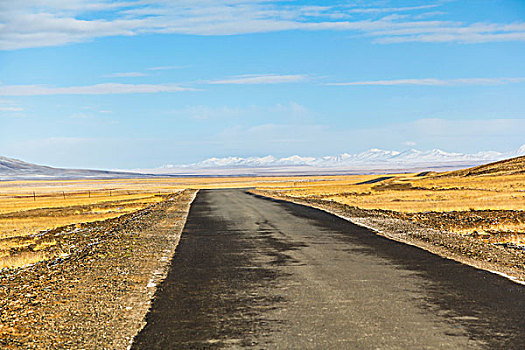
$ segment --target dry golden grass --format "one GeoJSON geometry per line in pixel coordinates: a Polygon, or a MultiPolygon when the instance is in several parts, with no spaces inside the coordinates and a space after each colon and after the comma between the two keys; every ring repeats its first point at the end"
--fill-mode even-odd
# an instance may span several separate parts
{"type": "MultiPolygon", "coordinates": [[[[287,196],[304,199],[320,199],[337,202],[365,209],[381,209],[410,214],[421,213],[437,213],[433,215],[439,217],[439,213],[456,212],[471,212],[475,216],[478,210],[494,210],[523,211],[525,207],[525,173],[503,175],[499,174],[494,175],[464,176],[439,176],[442,174],[423,176],[416,174],[401,174],[366,176],[351,176],[334,178],[330,181],[314,181],[298,183],[288,187],[281,185],[256,187],[259,189],[287,196]],[[374,183],[364,184],[360,183],[385,176],[392,178],[374,183]]],[[[459,219],[453,224],[447,222],[446,229],[461,234],[492,232],[502,233],[485,240],[502,243],[509,242],[516,244],[525,244],[525,222],[520,220],[512,222],[504,220],[482,220],[476,225],[467,225],[459,219]]]]}
{"type": "Polygon", "coordinates": [[[162,200],[162,196],[151,194],[134,194],[109,197],[87,198],[83,199],[72,195],[70,198],[63,199],[62,193],[55,198],[51,197],[39,198],[30,202],[25,198],[17,198],[3,199],[0,205],[0,238],[15,236],[26,236],[40,231],[81,222],[89,222],[108,219],[141,209],[148,205],[162,200]]]}
{"type": "Polygon", "coordinates": [[[143,184],[135,181],[121,182],[94,181],[62,181],[6,182],[0,183],[0,268],[22,266],[49,258],[46,254],[47,249],[57,244],[55,240],[36,240],[34,234],[59,227],[73,224],[104,220],[116,217],[142,209],[150,204],[159,202],[168,194],[179,191],[171,186],[143,184]]]}
{"type": "MultiPolygon", "coordinates": [[[[71,224],[109,219],[134,211],[139,210],[150,204],[162,200],[164,195],[170,194],[186,188],[236,188],[260,186],[278,186],[292,187],[296,184],[304,182],[306,178],[294,177],[285,178],[279,177],[264,177],[260,178],[246,177],[227,177],[209,178],[201,177],[199,178],[163,178],[141,179],[91,180],[50,181],[12,181],[0,182],[0,239],[17,236],[28,236],[41,231],[71,224]]],[[[322,176],[315,181],[324,181],[322,176]]]]}
{"type": "MultiPolygon", "coordinates": [[[[366,209],[387,209],[403,213],[440,212],[493,209],[510,210],[523,210],[525,206],[525,173],[514,172],[510,174],[497,174],[478,176],[419,176],[415,174],[326,176],[262,177],[216,177],[97,180],[47,181],[26,181],[0,182],[0,266],[18,266],[44,259],[43,250],[57,242],[41,242],[35,246],[36,242],[31,240],[32,235],[41,231],[67,225],[108,219],[141,209],[150,204],[163,200],[163,196],[185,189],[255,188],[297,198],[317,198],[334,201],[366,209]],[[13,257],[8,254],[10,249],[32,246],[32,253],[13,257]],[[374,183],[360,184],[384,176],[391,176],[392,178],[374,183]],[[21,239],[8,239],[15,236],[21,239]]],[[[510,232],[525,232],[525,223],[500,223],[482,229],[510,232]]],[[[471,233],[475,228],[465,228],[458,225],[457,233],[471,233]]],[[[510,235],[508,239],[521,239],[510,235]]]]}
{"type": "Polygon", "coordinates": [[[79,222],[102,220],[140,209],[147,204],[159,201],[162,197],[155,195],[172,193],[184,188],[233,188],[254,187],[278,192],[285,195],[307,198],[318,197],[368,209],[387,209],[402,212],[444,211],[482,209],[522,210],[525,206],[525,175],[457,177],[416,176],[416,174],[396,174],[392,179],[370,184],[358,184],[381,176],[377,175],[291,177],[261,177],[171,178],[108,180],[42,181],[10,182],[0,183],[0,237],[31,234],[37,231],[79,222]],[[70,208],[76,208],[77,212],[66,210],[62,213],[41,216],[27,215],[32,210],[70,208]],[[4,216],[12,213],[20,213],[14,217],[4,216]],[[33,199],[33,191],[37,195],[33,199]]]}
{"type": "MultiPolygon", "coordinates": [[[[46,253],[46,249],[58,244],[53,240],[43,241],[34,237],[36,233],[68,225],[109,219],[142,209],[148,205],[161,201],[167,195],[178,192],[185,188],[215,188],[248,187],[258,183],[272,183],[283,180],[279,178],[247,178],[167,178],[107,180],[38,181],[10,181],[0,182],[0,268],[22,266],[50,258],[46,253]]],[[[285,185],[292,185],[287,179],[285,185]]]]}
{"type": "Polygon", "coordinates": [[[22,252],[18,254],[11,256],[7,256],[0,259],[0,270],[4,268],[20,267],[35,263],[44,260],[46,260],[47,256],[44,252],[39,251],[37,252],[22,252]]]}
{"type": "Polygon", "coordinates": [[[19,196],[6,196],[0,197],[0,214],[5,214],[13,212],[27,211],[32,209],[51,208],[58,208],[80,206],[90,205],[108,202],[131,201],[140,201],[146,198],[152,197],[155,194],[135,193],[131,193],[129,194],[123,194],[125,193],[110,196],[106,194],[102,194],[98,193],[88,198],[88,195],[83,193],[67,193],[64,199],[63,194],[48,194],[44,196],[40,196],[33,199],[33,197],[19,196]]]}
{"type": "Polygon", "coordinates": [[[453,177],[423,177],[413,174],[390,175],[394,178],[376,183],[358,185],[357,183],[369,180],[380,176],[354,177],[347,177],[343,180],[322,183],[318,182],[302,183],[293,187],[257,187],[261,189],[273,190],[285,195],[304,198],[314,198],[318,197],[368,209],[384,209],[402,212],[445,211],[484,210],[488,209],[515,210],[523,210],[525,206],[525,175],[459,178],[453,177]]]}

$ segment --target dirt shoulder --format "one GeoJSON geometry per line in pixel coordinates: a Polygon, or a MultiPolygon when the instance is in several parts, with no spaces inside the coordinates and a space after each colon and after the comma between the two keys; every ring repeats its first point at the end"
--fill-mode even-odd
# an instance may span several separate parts
{"type": "Polygon", "coordinates": [[[38,263],[30,267],[0,271],[0,349],[127,349],[134,335],[144,326],[144,317],[149,307],[157,282],[165,277],[169,263],[179,240],[191,203],[197,191],[187,190],[142,210],[113,219],[79,225],[71,225],[53,231],[54,238],[60,241],[60,247],[70,253],[58,259],[38,263]]]}
{"type": "Polygon", "coordinates": [[[383,210],[369,210],[321,199],[305,199],[276,194],[268,191],[253,190],[249,191],[256,194],[318,208],[344,218],[354,223],[367,227],[388,238],[405,243],[417,246],[438,255],[458,261],[478,268],[503,274],[516,281],[525,281],[525,250],[516,248],[511,245],[493,244],[486,240],[482,240],[475,235],[461,235],[438,228],[432,227],[432,223],[423,223],[408,216],[396,212],[383,210]]]}

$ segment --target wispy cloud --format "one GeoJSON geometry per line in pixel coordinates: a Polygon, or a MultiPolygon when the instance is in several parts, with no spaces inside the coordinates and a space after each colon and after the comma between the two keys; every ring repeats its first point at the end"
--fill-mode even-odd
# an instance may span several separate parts
{"type": "Polygon", "coordinates": [[[170,84],[129,84],[108,83],[104,84],[98,84],[85,86],[53,87],[41,85],[0,85],[0,96],[27,96],[50,95],[93,95],[116,94],[160,93],[164,92],[168,93],[188,91],[195,91],[195,89],[182,87],[170,84]]]}
{"type": "Polygon", "coordinates": [[[0,112],[20,112],[24,111],[24,108],[18,106],[14,101],[8,100],[0,100],[0,112]]]}
{"type": "Polygon", "coordinates": [[[5,112],[20,112],[24,110],[23,108],[19,107],[4,106],[0,106],[0,111],[5,112]]]}
{"type": "Polygon", "coordinates": [[[115,78],[124,77],[122,78],[131,77],[142,77],[147,76],[150,74],[139,72],[125,72],[121,73],[114,73],[102,76],[108,78],[115,78]]]}
{"type": "Polygon", "coordinates": [[[92,115],[80,112],[77,112],[72,114],[68,117],[71,119],[92,119],[93,117],[92,115]]]}
{"type": "Polygon", "coordinates": [[[185,67],[183,66],[159,66],[157,67],[151,67],[147,68],[147,70],[156,71],[167,70],[180,69],[185,67]]]}
{"type": "Polygon", "coordinates": [[[368,7],[353,8],[348,10],[348,12],[353,13],[372,13],[395,12],[403,12],[410,11],[427,9],[439,7],[441,4],[430,4],[426,5],[407,7],[368,7]]]}
{"type": "Polygon", "coordinates": [[[394,27],[387,29],[379,29],[368,34],[375,37],[375,42],[380,43],[424,42],[448,42],[477,43],[501,41],[521,41],[525,40],[525,23],[500,24],[486,23],[475,23],[468,25],[464,25],[460,23],[442,22],[437,25],[427,25],[422,21],[420,26],[394,27]]]}
{"type": "Polygon", "coordinates": [[[269,74],[265,75],[243,75],[237,76],[227,79],[211,81],[207,82],[210,84],[235,84],[239,85],[258,84],[271,84],[292,83],[304,81],[307,79],[307,75],[286,75],[269,74]]]}
{"type": "Polygon", "coordinates": [[[511,78],[503,77],[501,78],[473,78],[451,79],[435,79],[431,78],[423,79],[409,79],[387,80],[361,81],[333,83],[329,83],[326,85],[339,86],[350,86],[377,85],[386,86],[409,85],[432,86],[450,86],[473,85],[500,85],[525,82],[525,77],[519,77],[511,78]]]}
{"type": "Polygon", "coordinates": [[[228,35],[297,30],[340,30],[371,37],[376,43],[394,43],[414,41],[427,42],[451,42],[476,43],[498,41],[525,41],[525,23],[477,23],[458,21],[431,20],[432,16],[427,13],[425,17],[421,17],[423,11],[430,9],[440,10],[441,2],[418,6],[396,7],[360,7],[343,5],[311,6],[268,0],[183,0],[177,1],[155,0],[113,2],[109,0],[90,2],[83,0],[64,1],[60,0],[47,1],[29,0],[25,1],[0,1],[0,49],[8,50],[31,47],[54,46],[87,41],[96,38],[111,36],[130,36],[151,33],[205,35],[228,35]],[[98,16],[91,16],[94,11],[98,16]]]}
{"type": "Polygon", "coordinates": [[[239,107],[230,107],[226,106],[218,107],[213,107],[201,105],[196,106],[187,106],[183,109],[175,110],[170,111],[169,114],[181,117],[186,117],[197,120],[220,119],[225,119],[236,118],[241,116],[247,112],[246,110],[239,107]]]}

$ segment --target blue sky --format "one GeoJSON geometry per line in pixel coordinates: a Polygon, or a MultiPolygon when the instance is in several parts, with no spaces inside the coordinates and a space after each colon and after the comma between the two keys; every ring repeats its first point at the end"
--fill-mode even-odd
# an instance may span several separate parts
{"type": "Polygon", "coordinates": [[[490,150],[509,152],[525,143],[525,1],[520,0],[438,1],[385,1],[141,0],[133,1],[31,0],[0,2],[0,154],[42,164],[67,167],[118,168],[144,168],[195,162],[211,157],[273,155],[279,157],[292,155],[317,156],[359,152],[371,148],[402,150],[412,148],[467,152],[490,150]]]}

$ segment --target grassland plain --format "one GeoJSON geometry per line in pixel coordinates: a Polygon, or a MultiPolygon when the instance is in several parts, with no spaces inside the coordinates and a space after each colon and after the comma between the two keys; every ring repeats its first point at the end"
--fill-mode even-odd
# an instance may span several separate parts
{"type": "Polygon", "coordinates": [[[96,222],[114,218],[143,209],[149,205],[163,201],[166,197],[183,189],[243,187],[273,185],[276,181],[285,186],[289,186],[301,178],[160,178],[154,179],[89,180],[51,181],[8,181],[0,182],[0,268],[16,268],[44,260],[52,259],[68,253],[61,248],[60,241],[52,234],[56,230],[60,230],[65,226],[76,225],[81,223],[96,222]]]}
{"type": "Polygon", "coordinates": [[[418,225],[475,239],[481,242],[518,248],[525,244],[525,188],[524,157],[455,172],[407,174],[286,177],[216,177],[96,180],[0,182],[0,268],[21,266],[68,253],[57,248],[57,240],[48,236],[46,232],[67,225],[110,219],[135,211],[162,200],[165,196],[182,189],[219,188],[254,188],[261,193],[271,196],[320,204],[335,203],[366,210],[384,210],[390,218],[411,222],[418,225]]]}

